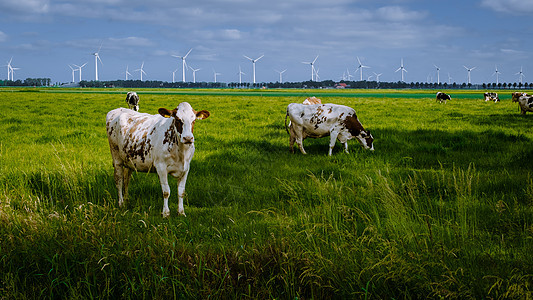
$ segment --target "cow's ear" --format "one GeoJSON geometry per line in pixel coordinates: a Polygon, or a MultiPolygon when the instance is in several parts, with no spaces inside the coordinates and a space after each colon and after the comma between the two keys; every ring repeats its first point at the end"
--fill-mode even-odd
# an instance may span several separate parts
{"type": "Polygon", "coordinates": [[[200,110],[202,111],[196,112],[196,118],[199,119],[205,119],[209,117],[210,115],[209,111],[205,110],[200,110]]]}
{"type": "Polygon", "coordinates": [[[166,118],[170,118],[172,116],[172,112],[165,108],[159,108],[158,112],[159,112],[160,115],[166,118]]]}

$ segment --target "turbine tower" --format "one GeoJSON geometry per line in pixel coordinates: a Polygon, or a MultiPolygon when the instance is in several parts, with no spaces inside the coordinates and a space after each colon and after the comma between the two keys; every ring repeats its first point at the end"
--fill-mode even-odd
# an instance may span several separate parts
{"type": "Polygon", "coordinates": [[[358,56],[357,59],[357,60],[359,64],[355,72],[356,74],[359,69],[360,71],[360,81],[363,81],[363,68],[371,68],[368,66],[366,66],[362,64],[358,56]]]}
{"type": "Polygon", "coordinates": [[[189,66],[190,69],[193,73],[193,83],[196,83],[195,75],[197,71],[201,70],[199,69],[195,69],[189,66]]]}
{"type": "Polygon", "coordinates": [[[75,73],[76,69],[74,68],[69,64],[68,67],[69,65],[69,67],[72,71],[72,81],[74,84],[75,80],[75,73]]]}
{"type": "Polygon", "coordinates": [[[95,56],[95,81],[97,81],[99,80],[98,75],[98,62],[99,60],[102,65],[103,63],[99,55],[99,53],[102,47],[102,44],[101,44],[97,52],[91,54],[95,56]]]}
{"type": "MultiPolygon", "coordinates": [[[[523,77],[525,77],[525,75],[523,73],[523,68],[521,65],[520,71],[514,75],[519,75],[519,80],[521,85],[523,82],[523,77]]],[[[13,75],[13,72],[12,73],[13,75]]]]}
{"type": "Polygon", "coordinates": [[[242,73],[241,67],[239,64],[239,83],[241,86],[242,82],[242,75],[246,75],[243,71],[242,73]]]}
{"type": "Polygon", "coordinates": [[[492,76],[496,75],[496,83],[498,86],[499,82],[499,76],[500,72],[498,70],[496,65],[495,67],[495,71],[492,75],[492,76]]]}
{"type": "Polygon", "coordinates": [[[192,50],[192,47],[187,53],[187,54],[183,56],[171,55],[173,56],[181,59],[182,61],[182,81],[184,82],[186,81],[185,76],[185,74],[187,67],[186,59],[188,55],[189,55],[192,50]]]}
{"type": "Polygon", "coordinates": [[[245,55],[244,56],[244,57],[251,61],[253,66],[253,82],[255,85],[256,81],[256,77],[255,66],[257,65],[255,65],[257,61],[261,59],[264,55],[262,55],[256,59],[253,59],[245,55]]]}
{"type": "Polygon", "coordinates": [[[280,77],[279,82],[282,83],[283,83],[282,74],[288,70],[286,69],[282,71],[275,70],[278,74],[279,72],[279,79],[280,77]]]}
{"type": "Polygon", "coordinates": [[[214,83],[218,82],[217,81],[217,75],[223,75],[221,73],[217,73],[213,68],[214,78],[214,83]]]}
{"type": "Polygon", "coordinates": [[[312,62],[301,62],[305,64],[310,64],[311,66],[311,81],[314,81],[315,70],[314,65],[319,55],[318,54],[312,62]]]}
{"type": "Polygon", "coordinates": [[[82,79],[82,68],[86,65],[88,64],[86,63],[82,64],[84,65],[79,66],[74,64],[74,67],[75,65],[78,69],[79,73],[79,81],[83,80],[82,79]]]}
{"type": "Polygon", "coordinates": [[[464,67],[467,71],[468,75],[467,76],[468,82],[466,83],[471,84],[471,71],[475,69],[476,67],[469,68],[465,66],[464,67]]]}
{"type": "Polygon", "coordinates": [[[125,79],[127,82],[128,78],[128,74],[129,75],[131,76],[131,72],[130,74],[128,70],[129,68],[128,64],[125,71],[125,79]]]}
{"type": "Polygon", "coordinates": [[[383,74],[381,73],[377,74],[377,73],[374,72],[374,73],[376,77],[376,80],[379,84],[379,77],[383,74]]]}
{"type": "Polygon", "coordinates": [[[172,83],[175,83],[175,74],[178,70],[179,69],[175,69],[172,73],[172,83]]]}
{"type": "Polygon", "coordinates": [[[135,71],[139,71],[140,73],[140,80],[143,81],[143,74],[147,75],[145,71],[143,70],[144,64],[144,60],[141,65],[140,69],[136,69],[135,71]]]}
{"type": "Polygon", "coordinates": [[[408,72],[407,71],[404,67],[403,58],[401,60],[401,64],[400,66],[395,72],[401,71],[401,81],[404,82],[404,72],[408,72]]]}
{"type": "Polygon", "coordinates": [[[440,68],[436,65],[434,64],[435,69],[436,67],[437,75],[437,84],[440,84],[440,68]]]}

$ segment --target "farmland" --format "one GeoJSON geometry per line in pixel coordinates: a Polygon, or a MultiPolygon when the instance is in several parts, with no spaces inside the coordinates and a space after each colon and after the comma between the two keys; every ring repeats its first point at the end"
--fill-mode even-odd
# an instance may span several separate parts
{"type": "Polygon", "coordinates": [[[482,91],[451,91],[452,100],[444,105],[435,102],[433,90],[326,91],[292,90],[269,91],[197,90],[138,90],[141,112],[155,113],[159,107],[172,108],[183,101],[212,113],[208,119],[195,122],[196,151],[187,182],[185,205],[186,217],[177,216],[176,181],[171,179],[170,218],[161,218],[162,200],[160,184],[155,174],[133,173],[127,206],[119,209],[105,127],[105,113],[119,106],[125,107],[125,90],[75,89],[0,89],[0,298],[231,298],[263,298],[299,299],[320,298],[533,298],[533,159],[533,115],[520,116],[516,103],[510,102],[510,93],[500,95],[501,103],[482,102],[482,91]],[[304,143],[308,155],[290,154],[284,120],[287,105],[315,95],[326,102],[348,105],[356,109],[360,122],[373,133],[375,151],[364,151],[356,141],[349,141],[349,155],[337,144],[331,157],[327,157],[328,139],[307,139],[304,143]]]}

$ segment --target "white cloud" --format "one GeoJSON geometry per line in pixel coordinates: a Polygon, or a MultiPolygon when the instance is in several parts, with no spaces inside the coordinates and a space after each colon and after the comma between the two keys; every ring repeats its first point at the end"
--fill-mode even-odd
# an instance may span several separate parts
{"type": "Polygon", "coordinates": [[[5,32],[0,31],[0,42],[2,42],[6,41],[8,37],[7,34],[3,33],[5,32]]]}
{"type": "Polygon", "coordinates": [[[396,22],[411,22],[419,20],[425,18],[427,14],[423,12],[415,11],[410,11],[403,8],[399,6],[387,6],[377,9],[376,15],[380,18],[385,21],[396,22]]]}
{"type": "Polygon", "coordinates": [[[533,1],[523,0],[482,0],[481,2],[482,6],[484,6],[494,10],[498,12],[520,15],[530,14],[533,13],[533,1]]]}
{"type": "Polygon", "coordinates": [[[8,11],[12,11],[27,14],[41,14],[49,12],[50,5],[49,0],[4,0],[0,2],[0,8],[8,11]]]}

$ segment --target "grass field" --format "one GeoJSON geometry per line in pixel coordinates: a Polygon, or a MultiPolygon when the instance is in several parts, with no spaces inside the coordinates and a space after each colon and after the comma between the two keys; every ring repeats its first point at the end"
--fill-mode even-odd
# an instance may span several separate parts
{"type": "Polygon", "coordinates": [[[234,298],[238,299],[409,298],[533,298],[533,130],[533,115],[521,116],[509,95],[501,95],[502,103],[482,102],[482,91],[449,91],[453,99],[444,105],[434,102],[435,91],[314,91],[139,90],[141,112],[156,113],[159,107],[172,108],[187,100],[196,110],[209,109],[211,117],[195,123],[196,151],[187,182],[185,208],[188,217],[177,217],[176,181],[171,179],[171,218],[161,218],[162,200],[161,189],[156,174],[134,173],[130,187],[130,198],[125,207],[119,209],[105,127],[105,114],[110,110],[125,105],[125,90],[2,89],[0,93],[0,299],[49,298],[234,298]],[[373,133],[375,152],[364,151],[355,140],[349,142],[350,154],[344,154],[339,143],[328,158],[328,139],[304,140],[308,155],[290,154],[284,125],[285,109],[290,102],[300,102],[314,94],[324,101],[354,107],[361,123],[373,133]]]}

